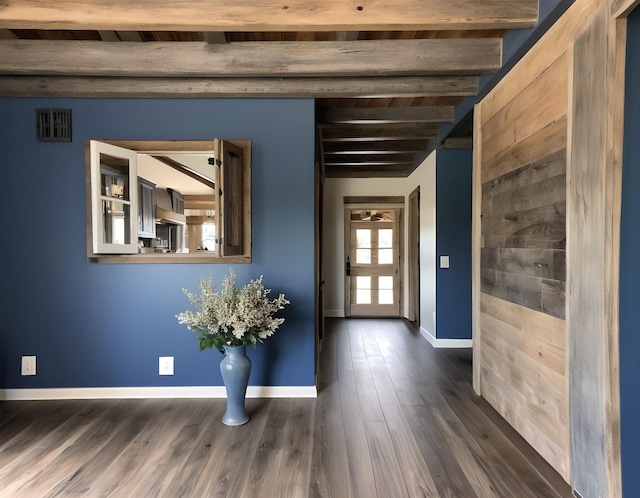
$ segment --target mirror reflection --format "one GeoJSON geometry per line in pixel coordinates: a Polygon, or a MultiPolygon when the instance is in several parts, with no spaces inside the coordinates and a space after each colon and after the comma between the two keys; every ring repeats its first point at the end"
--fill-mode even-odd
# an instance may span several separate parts
{"type": "Polygon", "coordinates": [[[138,154],[139,209],[138,218],[138,244],[140,252],[181,253],[200,251],[215,253],[216,249],[215,238],[215,168],[210,162],[211,155],[202,153],[159,154],[138,154]]]}

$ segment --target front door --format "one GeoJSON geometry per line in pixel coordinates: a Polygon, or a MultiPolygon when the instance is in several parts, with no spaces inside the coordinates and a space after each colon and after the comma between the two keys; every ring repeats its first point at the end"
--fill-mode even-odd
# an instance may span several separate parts
{"type": "Polygon", "coordinates": [[[397,208],[383,209],[346,209],[344,218],[349,228],[345,231],[346,243],[345,312],[346,316],[389,316],[396,317],[400,315],[400,223],[401,209],[397,208]]]}

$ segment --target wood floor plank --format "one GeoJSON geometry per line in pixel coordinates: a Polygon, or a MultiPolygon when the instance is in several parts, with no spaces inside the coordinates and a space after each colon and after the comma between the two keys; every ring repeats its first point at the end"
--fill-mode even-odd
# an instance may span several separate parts
{"type": "Polygon", "coordinates": [[[61,482],[69,482],[84,463],[92,458],[107,444],[111,437],[127,423],[130,415],[142,406],[144,400],[119,400],[115,402],[104,401],[109,407],[102,416],[97,418],[90,424],[85,429],[76,440],[28,482],[17,490],[16,495],[28,497],[33,496],[43,497],[55,490],[59,491],[61,482]]]}
{"type": "Polygon", "coordinates": [[[282,449],[285,444],[285,429],[288,424],[288,418],[292,408],[292,399],[284,399],[277,403],[270,403],[267,417],[269,422],[262,433],[257,442],[260,450],[271,450],[282,449]]]}
{"type": "Polygon", "coordinates": [[[197,437],[196,443],[192,445],[192,449],[179,470],[169,484],[165,495],[174,497],[186,496],[193,496],[193,490],[204,467],[212,456],[211,449],[220,431],[220,423],[226,409],[226,403],[212,401],[206,404],[208,408],[207,414],[203,421],[200,433],[197,437]]]}
{"type": "Polygon", "coordinates": [[[365,429],[369,445],[374,473],[374,478],[378,496],[399,497],[409,497],[409,495],[400,467],[395,451],[392,440],[385,422],[381,422],[365,421],[365,429]]]}
{"type": "Polygon", "coordinates": [[[311,469],[311,452],[307,448],[311,439],[315,422],[315,401],[308,399],[292,399],[290,407],[290,411],[284,433],[284,443],[282,460],[278,475],[278,484],[277,489],[284,498],[295,498],[307,495],[311,469]]]}
{"type": "Polygon", "coordinates": [[[71,477],[63,479],[45,496],[51,498],[57,496],[91,494],[91,485],[120,454],[141,431],[149,424],[153,417],[153,413],[148,408],[155,400],[148,400],[141,406],[137,407],[129,417],[126,422],[122,424],[117,431],[113,431],[112,435],[99,451],[86,461],[75,471],[71,477]]]}
{"type": "Polygon", "coordinates": [[[24,412],[28,409],[35,409],[37,404],[35,401],[25,400],[18,401],[0,401],[0,426],[6,422],[11,420],[19,414],[24,412]]]}
{"type": "Polygon", "coordinates": [[[404,478],[409,496],[413,498],[424,497],[440,497],[428,466],[423,457],[410,429],[403,411],[398,409],[392,405],[382,405],[387,426],[396,451],[400,468],[404,478]]]}
{"type": "MultiPolygon", "coordinates": [[[[0,449],[10,442],[12,438],[16,437],[24,431],[29,429],[47,416],[54,409],[60,406],[61,402],[49,401],[42,401],[34,405],[28,409],[6,410],[7,421],[12,422],[0,425],[0,449]]],[[[67,404],[64,401],[62,403],[67,404]]]]}
{"type": "Polygon", "coordinates": [[[352,485],[348,462],[344,427],[339,397],[336,386],[330,386],[324,392],[319,394],[318,404],[315,415],[317,421],[313,436],[313,449],[309,496],[315,497],[338,496],[351,497],[351,491],[352,485]]]}
{"type": "Polygon", "coordinates": [[[342,415],[345,433],[345,439],[349,470],[350,476],[358,476],[357,480],[352,478],[352,496],[359,498],[365,498],[376,496],[376,490],[370,452],[363,419],[363,414],[358,396],[358,389],[353,375],[349,379],[343,378],[339,385],[342,415]]]}
{"type": "Polygon", "coordinates": [[[226,445],[218,455],[219,463],[210,477],[209,496],[241,496],[246,482],[251,476],[251,457],[257,449],[257,442],[264,431],[268,418],[268,405],[262,400],[247,400],[247,411],[250,416],[250,423],[241,426],[233,427],[221,426],[220,431],[230,432],[226,445]]]}
{"type": "Polygon", "coordinates": [[[20,489],[28,483],[46,476],[46,469],[51,465],[60,466],[59,456],[70,448],[114,404],[113,402],[90,401],[82,402],[83,408],[73,416],[64,421],[54,430],[34,445],[24,451],[9,464],[0,468],[0,489],[9,496],[18,496],[20,489]]]}
{"type": "Polygon", "coordinates": [[[442,396],[447,404],[467,430],[466,440],[474,441],[478,448],[482,451],[483,463],[487,465],[487,471],[496,476],[510,492],[517,491],[519,496],[532,498],[552,496],[559,496],[545,483],[541,483],[537,477],[533,481],[529,480],[526,468],[529,464],[523,456],[512,444],[475,405],[471,399],[473,395],[469,390],[466,397],[463,391],[457,390],[443,389],[442,396]]]}
{"type": "MultiPolygon", "coordinates": [[[[232,451],[230,443],[231,437],[234,433],[232,430],[228,430],[222,427],[220,420],[216,425],[215,418],[211,417],[213,424],[217,429],[215,438],[211,441],[209,450],[210,454],[207,462],[203,467],[201,472],[194,484],[191,495],[195,497],[216,496],[215,491],[217,487],[217,483],[216,478],[221,472],[227,452],[232,451]]],[[[255,411],[255,405],[248,401],[259,401],[257,400],[247,400],[247,407],[251,406],[255,411]]],[[[226,406],[226,400],[218,400],[222,403],[223,413],[226,406]]],[[[261,409],[265,406],[261,404],[261,409]]]]}
{"type": "Polygon", "coordinates": [[[51,432],[55,430],[62,422],[75,414],[80,410],[82,405],[70,401],[62,404],[54,405],[48,415],[40,418],[37,423],[33,423],[33,419],[28,419],[23,422],[24,428],[12,438],[7,438],[6,444],[0,446],[0,468],[4,467],[20,456],[23,452],[27,451],[32,447],[34,443],[38,443],[51,432]]]}
{"type": "Polygon", "coordinates": [[[407,417],[408,424],[412,431],[417,444],[428,466],[439,493],[443,497],[460,497],[471,498],[478,497],[478,495],[463,472],[455,455],[447,444],[446,439],[439,433],[437,425],[423,406],[405,405],[403,408],[407,417]]]}
{"type": "MultiPolygon", "coordinates": [[[[461,422],[448,406],[439,393],[429,397],[428,405],[430,414],[448,446],[450,447],[465,476],[479,496],[503,496],[509,493],[509,489],[491,472],[490,473],[485,465],[486,456],[469,435],[461,422]]],[[[518,493],[518,496],[527,496],[523,493],[518,493]]]]}
{"type": "MultiPolygon", "coordinates": [[[[132,486],[136,486],[150,473],[157,462],[158,456],[167,453],[171,441],[177,434],[182,426],[181,422],[187,415],[187,404],[178,405],[168,400],[156,400],[154,423],[147,425],[131,443],[105,470],[99,479],[95,480],[91,487],[93,493],[97,496],[117,496],[123,493],[132,486]]],[[[188,410],[193,409],[190,404],[188,410]]]]}
{"type": "Polygon", "coordinates": [[[377,393],[380,404],[388,404],[399,405],[400,403],[396,389],[391,379],[386,365],[382,357],[371,357],[370,362],[374,385],[377,393]]]}
{"type": "MultiPolygon", "coordinates": [[[[500,416],[496,410],[483,399],[476,396],[472,396],[467,399],[475,405],[479,412],[483,414],[485,418],[479,417],[469,420],[467,424],[477,423],[478,429],[484,433],[491,431],[500,441],[507,441],[515,451],[515,455],[521,455],[536,472],[532,474],[524,469],[520,470],[521,479],[531,480],[531,486],[536,489],[544,488],[548,485],[552,487],[555,493],[562,497],[568,497],[572,496],[570,487],[563,479],[560,474],[551,467],[515,430],[505,419],[500,416]],[[542,480],[538,481],[538,475],[542,480]]],[[[465,418],[471,411],[468,406],[462,406],[456,409],[457,413],[464,413],[465,418]]],[[[500,444],[506,459],[511,462],[512,458],[500,444]]],[[[466,383],[462,385],[461,390],[468,388],[466,383]]],[[[449,399],[449,403],[453,406],[453,400],[449,399]]]]}
{"type": "Polygon", "coordinates": [[[214,497],[351,498],[439,497],[486,498],[570,498],[569,484],[483,399],[475,395],[471,385],[471,351],[434,349],[407,320],[369,319],[327,319],[318,375],[319,396],[315,399],[247,399],[248,424],[230,428],[220,422],[227,403],[224,399],[26,401],[0,401],[0,497],[23,498],[63,496],[118,497],[214,497]]]}

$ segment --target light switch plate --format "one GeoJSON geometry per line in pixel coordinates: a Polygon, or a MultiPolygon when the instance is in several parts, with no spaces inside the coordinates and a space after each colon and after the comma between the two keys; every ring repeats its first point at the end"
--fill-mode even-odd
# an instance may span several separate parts
{"type": "Polygon", "coordinates": [[[444,255],[446,256],[440,256],[440,268],[449,268],[450,266],[450,259],[448,255],[444,255]]]}

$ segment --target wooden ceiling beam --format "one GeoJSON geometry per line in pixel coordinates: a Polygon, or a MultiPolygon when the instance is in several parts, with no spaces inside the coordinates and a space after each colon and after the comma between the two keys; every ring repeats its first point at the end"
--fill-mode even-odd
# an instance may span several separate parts
{"type": "Polygon", "coordinates": [[[318,120],[323,123],[365,124],[370,123],[382,124],[393,123],[454,123],[454,106],[429,106],[415,107],[356,108],[326,108],[321,110],[318,114],[318,120]]]}
{"type": "Polygon", "coordinates": [[[438,132],[437,128],[422,130],[405,130],[369,129],[371,130],[361,129],[348,130],[340,129],[324,128],[322,132],[322,137],[325,144],[329,142],[365,142],[388,141],[398,140],[402,141],[411,140],[426,140],[438,138],[438,132]]]}
{"type": "Polygon", "coordinates": [[[361,166],[353,167],[327,166],[325,169],[325,178],[364,178],[405,177],[413,170],[413,165],[389,165],[385,166],[361,166]]]}
{"type": "Polygon", "coordinates": [[[400,140],[396,141],[357,142],[328,142],[323,145],[324,155],[337,155],[339,156],[352,155],[403,154],[408,153],[416,153],[426,151],[427,145],[427,140],[407,140],[405,141],[400,140]]]}
{"type": "Polygon", "coordinates": [[[231,97],[235,98],[268,97],[315,98],[414,97],[427,97],[447,95],[460,96],[473,95],[477,93],[478,78],[469,76],[459,77],[429,76],[421,77],[404,76],[373,78],[354,77],[332,78],[138,78],[43,76],[0,76],[0,96],[11,97],[122,97],[149,98],[210,98],[231,97]]]}
{"type": "Polygon", "coordinates": [[[353,164],[367,165],[376,164],[376,165],[399,164],[412,164],[414,159],[415,154],[407,153],[409,154],[390,154],[365,156],[359,155],[325,155],[325,165],[355,165],[353,164]]]}
{"type": "Polygon", "coordinates": [[[0,74],[15,75],[48,75],[162,77],[289,77],[375,76],[472,75],[496,71],[502,63],[502,40],[493,38],[475,39],[457,39],[381,40],[302,42],[239,42],[224,44],[212,44],[204,42],[136,42],[106,43],[99,41],[84,41],[0,40],[0,74]]]}
{"type": "Polygon", "coordinates": [[[357,161],[347,162],[333,161],[329,162],[325,160],[325,167],[336,167],[351,168],[353,167],[364,168],[386,166],[393,166],[408,167],[413,164],[413,160],[409,161],[395,161],[391,160],[387,161],[357,161]]]}
{"type": "Polygon", "coordinates": [[[225,0],[192,0],[181,2],[170,0],[101,0],[11,0],[3,2],[0,12],[0,28],[21,29],[70,29],[164,31],[315,31],[434,30],[531,28],[538,21],[538,0],[459,0],[453,7],[450,0],[391,0],[383,2],[372,1],[359,3],[348,0],[312,0],[284,4],[276,0],[247,0],[236,2],[225,0]]]}

